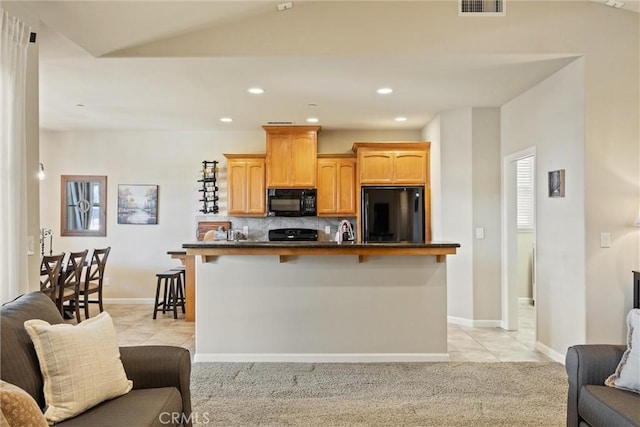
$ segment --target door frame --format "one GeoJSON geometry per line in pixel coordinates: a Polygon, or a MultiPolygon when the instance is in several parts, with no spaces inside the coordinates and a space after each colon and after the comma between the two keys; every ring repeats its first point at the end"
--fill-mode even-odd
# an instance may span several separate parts
{"type": "MultiPolygon", "coordinates": [[[[502,192],[501,209],[502,213],[501,224],[502,231],[501,272],[502,316],[501,327],[506,330],[518,330],[518,297],[517,274],[517,222],[516,199],[517,195],[516,174],[516,161],[529,156],[534,156],[534,183],[535,181],[536,169],[535,164],[536,150],[535,146],[503,156],[502,171],[502,192]]],[[[532,298],[537,301],[536,289],[534,287],[532,298]]],[[[537,202],[534,190],[534,211],[537,202]]],[[[535,228],[535,214],[534,216],[534,230],[535,228]]],[[[534,264],[534,278],[536,273],[534,264]]]]}

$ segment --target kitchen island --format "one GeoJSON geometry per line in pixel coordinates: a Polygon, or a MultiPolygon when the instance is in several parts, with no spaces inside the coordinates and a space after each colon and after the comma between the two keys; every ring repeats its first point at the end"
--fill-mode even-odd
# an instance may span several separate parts
{"type": "Polygon", "coordinates": [[[195,307],[196,337],[195,361],[410,361],[447,360],[446,255],[454,255],[459,245],[455,243],[369,243],[365,244],[322,242],[195,242],[182,245],[186,251],[188,311],[195,307]]]}

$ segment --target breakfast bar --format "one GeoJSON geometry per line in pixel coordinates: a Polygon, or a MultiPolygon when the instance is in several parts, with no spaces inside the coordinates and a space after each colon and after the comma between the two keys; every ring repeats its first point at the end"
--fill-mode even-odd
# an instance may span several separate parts
{"type": "Polygon", "coordinates": [[[214,241],[183,244],[187,269],[187,310],[191,310],[196,323],[196,361],[428,361],[447,360],[446,256],[455,254],[459,243],[375,243],[214,241]]]}

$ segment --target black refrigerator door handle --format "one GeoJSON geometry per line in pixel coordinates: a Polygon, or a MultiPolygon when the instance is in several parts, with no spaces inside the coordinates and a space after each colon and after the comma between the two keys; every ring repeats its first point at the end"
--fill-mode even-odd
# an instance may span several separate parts
{"type": "Polygon", "coordinates": [[[362,236],[361,240],[364,242],[368,242],[368,236],[369,232],[368,227],[369,227],[368,220],[368,213],[369,205],[368,194],[363,192],[363,203],[362,226],[362,236]]]}

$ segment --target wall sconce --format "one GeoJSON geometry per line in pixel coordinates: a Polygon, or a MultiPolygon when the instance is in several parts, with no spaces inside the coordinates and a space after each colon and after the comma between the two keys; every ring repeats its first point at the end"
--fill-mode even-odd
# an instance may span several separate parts
{"type": "Polygon", "coordinates": [[[44,180],[45,178],[44,166],[43,163],[39,163],[39,170],[37,175],[40,181],[44,180]]]}

